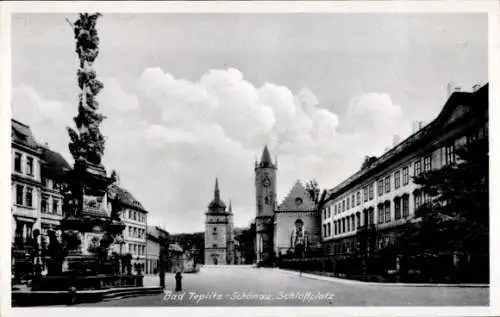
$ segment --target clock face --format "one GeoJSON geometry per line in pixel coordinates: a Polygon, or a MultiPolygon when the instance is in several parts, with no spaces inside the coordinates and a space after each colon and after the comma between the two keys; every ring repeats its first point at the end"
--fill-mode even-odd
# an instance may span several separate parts
{"type": "Polygon", "coordinates": [[[269,187],[271,183],[270,179],[268,179],[270,178],[266,176],[263,180],[262,184],[263,184],[264,187],[269,187]]]}

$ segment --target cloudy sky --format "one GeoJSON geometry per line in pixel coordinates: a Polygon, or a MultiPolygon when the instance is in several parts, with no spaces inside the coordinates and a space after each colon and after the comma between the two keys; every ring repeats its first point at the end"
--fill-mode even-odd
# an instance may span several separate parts
{"type": "MultiPolygon", "coordinates": [[[[447,98],[446,84],[453,82],[469,91],[475,83],[484,84],[487,80],[487,16],[483,14],[308,14],[105,14],[98,22],[101,52],[94,66],[105,87],[99,96],[102,111],[107,117],[101,128],[107,139],[104,163],[109,170],[117,169],[122,186],[132,192],[149,211],[149,224],[160,224],[172,233],[204,230],[204,213],[212,197],[215,177],[219,177],[222,198],[227,202],[231,198],[237,226],[247,226],[254,215],[254,158],[260,156],[264,145],[268,143],[272,156],[278,155],[278,199],[282,200],[297,179],[304,181],[315,178],[323,189],[332,187],[359,169],[365,155],[380,155],[392,142],[393,135],[408,136],[414,120],[430,121],[437,115],[447,98]]],[[[12,17],[12,116],[31,126],[36,138],[62,154],[72,163],[67,147],[68,139],[65,129],[77,111],[76,69],[78,61],[74,49],[73,31],[65,19],[75,20],[75,15],[35,14],[19,14],[12,17]]]]}

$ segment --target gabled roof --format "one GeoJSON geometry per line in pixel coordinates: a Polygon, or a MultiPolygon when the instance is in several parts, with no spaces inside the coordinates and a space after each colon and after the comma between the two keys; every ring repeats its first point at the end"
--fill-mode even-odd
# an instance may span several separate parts
{"type": "Polygon", "coordinates": [[[139,201],[129,192],[123,188],[115,184],[112,184],[108,189],[108,194],[109,194],[114,197],[118,196],[121,203],[129,207],[137,209],[144,212],[147,212],[139,201]]]}
{"type": "Polygon", "coordinates": [[[29,126],[22,123],[14,119],[11,120],[12,126],[11,133],[12,141],[36,150],[38,149],[38,144],[35,139],[29,126]]]}
{"type": "Polygon", "coordinates": [[[303,185],[298,179],[297,181],[283,201],[278,207],[278,211],[313,211],[317,210],[316,205],[303,185]]]}

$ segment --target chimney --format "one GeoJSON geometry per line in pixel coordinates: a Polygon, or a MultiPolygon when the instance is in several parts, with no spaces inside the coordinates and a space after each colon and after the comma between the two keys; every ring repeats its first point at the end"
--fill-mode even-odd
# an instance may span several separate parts
{"type": "Polygon", "coordinates": [[[454,91],[455,86],[456,86],[454,82],[449,82],[447,85],[447,95],[448,97],[451,96],[451,95],[454,91]]]}
{"type": "Polygon", "coordinates": [[[448,97],[452,95],[455,92],[461,92],[462,90],[462,88],[454,83],[455,82],[449,82],[447,85],[447,91],[448,97]]]}
{"type": "Polygon", "coordinates": [[[473,84],[472,91],[474,92],[478,91],[481,87],[481,85],[479,84],[475,84],[474,86],[473,84]]]}
{"type": "Polygon", "coordinates": [[[413,124],[412,129],[412,133],[415,133],[421,129],[426,125],[426,122],[424,121],[414,121],[413,124]]]}

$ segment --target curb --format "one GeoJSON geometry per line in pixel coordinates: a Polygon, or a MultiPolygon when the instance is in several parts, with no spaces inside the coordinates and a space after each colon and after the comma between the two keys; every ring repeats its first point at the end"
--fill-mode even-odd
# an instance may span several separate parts
{"type": "Polygon", "coordinates": [[[331,282],[336,282],[345,284],[358,285],[383,286],[396,287],[445,287],[482,288],[488,288],[491,286],[488,284],[448,284],[416,283],[390,283],[368,282],[331,277],[307,273],[302,273],[300,276],[300,272],[280,269],[278,268],[274,268],[278,271],[286,274],[299,276],[311,279],[326,281],[331,282]]]}

